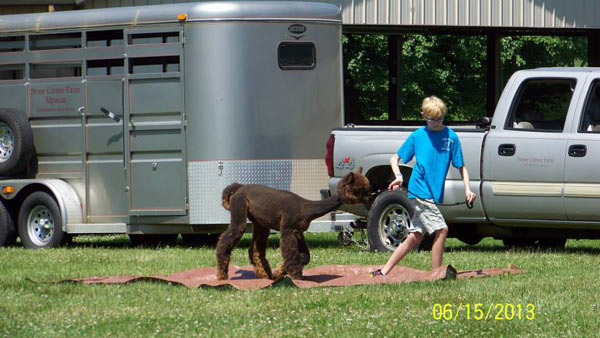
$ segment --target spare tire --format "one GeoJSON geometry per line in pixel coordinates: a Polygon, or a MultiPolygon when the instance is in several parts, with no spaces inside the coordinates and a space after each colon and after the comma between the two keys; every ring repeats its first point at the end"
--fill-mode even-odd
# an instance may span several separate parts
{"type": "Polygon", "coordinates": [[[0,108],[0,176],[7,177],[20,176],[27,170],[27,166],[29,165],[33,155],[33,136],[31,128],[25,114],[13,109],[4,108],[0,108]]]}

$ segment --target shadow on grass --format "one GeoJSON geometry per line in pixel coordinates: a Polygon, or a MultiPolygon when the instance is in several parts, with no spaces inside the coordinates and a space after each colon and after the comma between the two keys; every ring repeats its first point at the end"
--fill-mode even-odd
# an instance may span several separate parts
{"type": "Polygon", "coordinates": [[[549,248],[530,246],[507,248],[501,244],[470,245],[465,244],[463,245],[446,247],[445,252],[504,252],[508,251],[512,252],[533,253],[539,252],[540,253],[556,253],[579,254],[583,253],[586,254],[593,254],[597,255],[600,254],[600,247],[588,246],[567,246],[563,248],[549,248]]]}
{"type": "MultiPolygon", "coordinates": [[[[445,252],[470,252],[474,253],[478,252],[487,253],[512,251],[517,252],[563,253],[572,254],[587,254],[600,255],[600,241],[586,241],[582,243],[574,240],[569,240],[565,248],[548,248],[528,247],[506,248],[501,241],[485,241],[476,245],[468,245],[456,240],[450,240],[446,246],[445,252]]],[[[216,249],[216,243],[200,243],[192,244],[183,242],[180,237],[175,244],[163,245],[150,244],[144,245],[135,245],[131,243],[126,235],[96,235],[92,236],[87,236],[75,237],[74,241],[67,247],[80,248],[153,248],[158,249],[166,247],[175,248],[201,248],[216,249]]],[[[339,249],[344,247],[337,239],[337,233],[328,233],[324,234],[307,234],[306,237],[309,248],[313,249],[320,248],[322,249],[333,248],[339,249]]],[[[268,248],[273,249],[279,249],[279,234],[273,234],[269,237],[268,244],[268,248]]],[[[236,248],[248,249],[251,241],[252,234],[245,234],[236,248]]],[[[347,250],[351,250],[352,244],[347,250]]]]}
{"type": "MultiPolygon", "coordinates": [[[[207,242],[188,243],[179,238],[176,243],[167,245],[150,243],[139,245],[133,244],[126,235],[95,235],[91,236],[85,236],[75,237],[72,243],[69,244],[68,247],[79,248],[92,248],[96,247],[101,248],[162,248],[166,247],[185,248],[216,248],[216,241],[207,242]]],[[[343,247],[337,239],[337,234],[329,236],[322,235],[317,238],[312,238],[312,236],[307,236],[307,240],[309,248],[336,248],[343,247]]],[[[251,234],[245,234],[236,247],[245,249],[249,248],[252,236],[251,234]]],[[[268,248],[273,249],[279,248],[279,234],[272,234],[268,240],[268,248]]]]}

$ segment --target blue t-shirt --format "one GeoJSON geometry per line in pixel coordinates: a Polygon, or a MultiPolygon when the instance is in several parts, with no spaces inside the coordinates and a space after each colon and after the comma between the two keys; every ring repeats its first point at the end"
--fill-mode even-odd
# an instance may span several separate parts
{"type": "Polygon", "coordinates": [[[407,163],[416,157],[416,163],[413,169],[409,182],[409,198],[418,198],[432,199],[437,203],[442,203],[444,195],[444,186],[450,163],[457,168],[461,168],[464,164],[460,142],[455,132],[447,126],[440,131],[432,131],[426,126],[413,132],[404,143],[397,152],[403,163],[407,163]]]}

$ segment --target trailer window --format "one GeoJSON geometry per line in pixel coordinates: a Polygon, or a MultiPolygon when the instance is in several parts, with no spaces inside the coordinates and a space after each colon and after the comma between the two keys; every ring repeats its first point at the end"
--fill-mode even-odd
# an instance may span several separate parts
{"type": "Polygon", "coordinates": [[[278,48],[278,59],[279,67],[283,70],[313,69],[316,64],[316,53],[314,44],[305,42],[300,43],[292,42],[282,42],[278,48]]]}
{"type": "Polygon", "coordinates": [[[81,48],[81,40],[82,32],[77,32],[75,33],[60,33],[56,34],[36,35],[30,35],[30,41],[29,45],[31,50],[41,50],[60,49],[81,48]]]}
{"type": "Polygon", "coordinates": [[[179,42],[179,31],[172,31],[170,32],[163,32],[141,33],[136,33],[128,35],[128,45],[145,44],[154,44],[171,43],[175,43],[179,42]]]}
{"type": "Polygon", "coordinates": [[[523,131],[536,131],[559,132],[563,130],[568,110],[576,83],[576,79],[532,79],[526,81],[522,84],[517,96],[511,107],[510,117],[507,121],[505,128],[523,131]]]}
{"type": "Polygon", "coordinates": [[[169,56],[165,57],[149,57],[133,58],[129,59],[129,74],[155,73],[179,72],[180,66],[179,56],[169,56]]]}
{"type": "Polygon", "coordinates": [[[90,31],[85,34],[87,39],[86,46],[89,47],[101,47],[118,46],[123,45],[123,30],[108,30],[104,31],[90,31]]]}
{"type": "Polygon", "coordinates": [[[0,80],[16,80],[23,79],[24,77],[25,64],[18,64],[16,65],[0,65],[0,80]]]}
{"type": "Polygon", "coordinates": [[[62,63],[50,63],[30,64],[30,78],[34,79],[45,78],[77,77],[80,77],[82,74],[81,70],[82,68],[81,62],[66,62],[62,63]]]}
{"type": "Polygon", "coordinates": [[[124,59],[104,59],[102,60],[87,60],[87,75],[90,76],[115,75],[124,73],[124,59]]]}
{"type": "Polygon", "coordinates": [[[23,36],[18,36],[14,37],[0,37],[0,52],[7,52],[24,51],[25,41],[23,36]]]}

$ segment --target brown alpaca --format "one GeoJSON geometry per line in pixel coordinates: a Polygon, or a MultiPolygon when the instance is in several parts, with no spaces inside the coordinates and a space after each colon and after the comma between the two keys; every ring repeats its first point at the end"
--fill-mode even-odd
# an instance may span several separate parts
{"type": "Polygon", "coordinates": [[[231,214],[231,219],[229,227],[220,237],[216,248],[217,268],[217,279],[222,280],[228,279],[228,267],[232,250],[238,243],[246,229],[248,218],[253,224],[253,235],[249,250],[249,257],[256,274],[261,278],[275,279],[285,274],[295,279],[301,278],[303,266],[307,265],[310,260],[310,253],[303,234],[308,228],[311,221],[337,208],[343,204],[352,204],[367,203],[371,201],[370,186],[368,179],[360,174],[361,168],[355,173],[350,173],[343,177],[337,186],[335,196],[319,201],[310,201],[288,191],[277,190],[261,185],[242,185],[238,183],[233,183],[225,188],[222,195],[222,204],[231,214]],[[280,246],[284,263],[272,272],[265,254],[270,229],[280,231],[280,246]]]}

